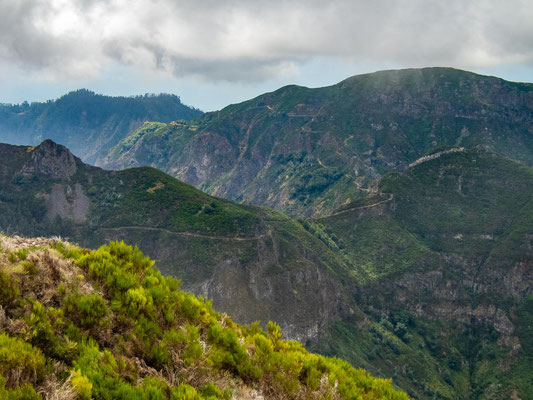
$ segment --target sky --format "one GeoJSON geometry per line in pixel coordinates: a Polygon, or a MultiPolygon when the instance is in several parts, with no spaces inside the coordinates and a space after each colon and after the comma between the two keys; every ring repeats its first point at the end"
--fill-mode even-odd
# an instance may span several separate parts
{"type": "Polygon", "coordinates": [[[54,99],[72,90],[86,88],[107,95],[130,95],[165,92],[179,95],[184,103],[209,112],[289,84],[297,84],[312,87],[331,85],[353,75],[387,69],[445,66],[454,67],[515,81],[533,82],[533,2],[529,0],[305,0],[18,0],[0,0],[0,103],[13,103],[54,99]]]}

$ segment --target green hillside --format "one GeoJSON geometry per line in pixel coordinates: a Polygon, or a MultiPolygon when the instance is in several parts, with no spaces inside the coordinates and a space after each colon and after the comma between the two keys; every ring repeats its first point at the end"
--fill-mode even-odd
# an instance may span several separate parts
{"type": "Polygon", "coordinates": [[[164,277],[140,251],[121,242],[113,242],[91,252],[58,240],[13,238],[0,236],[0,395],[2,399],[199,399],[263,398],[273,399],[409,399],[405,394],[395,390],[389,381],[371,377],[363,370],[354,368],[344,361],[308,353],[299,343],[282,340],[279,325],[270,322],[266,333],[255,324],[246,326],[234,323],[226,314],[219,314],[203,299],[179,290],[180,282],[174,278],[164,277]]]}
{"type": "Polygon", "coordinates": [[[356,301],[370,321],[364,329],[347,320],[333,323],[329,330],[330,337],[313,348],[327,354],[335,354],[367,368],[373,373],[391,377],[416,398],[481,399],[519,398],[531,400],[533,375],[529,331],[533,261],[532,241],[533,223],[533,170],[481,149],[451,153],[423,162],[401,174],[389,173],[379,182],[380,195],[344,206],[331,216],[307,222],[308,229],[317,231],[351,263],[358,276],[363,271],[368,276],[358,291],[356,301]]]}
{"type": "Polygon", "coordinates": [[[103,165],[114,168],[149,165],[162,170],[211,194],[241,202],[267,206],[281,210],[293,216],[324,216],[344,203],[367,195],[369,189],[375,189],[381,176],[390,171],[402,171],[412,162],[437,148],[481,146],[533,166],[533,84],[515,83],[449,68],[426,68],[381,72],[356,76],[329,87],[313,89],[296,86],[288,86],[245,102],[227,107],[190,123],[144,127],[125,139],[112,149],[103,165]]]}
{"type": "Polygon", "coordinates": [[[291,339],[315,341],[325,325],[358,308],[348,295],[337,295],[342,288],[337,276],[348,273],[343,260],[299,224],[280,213],[265,208],[246,206],[210,196],[153,168],[138,168],[121,171],[108,171],[85,165],[65,148],[49,140],[36,147],[0,145],[0,201],[0,229],[7,233],[29,236],[61,236],[91,248],[96,248],[111,240],[122,240],[139,246],[144,252],[157,261],[162,272],[182,279],[185,288],[213,300],[216,307],[242,322],[276,320],[291,339]]]}
{"type": "Polygon", "coordinates": [[[131,97],[111,97],[96,94],[87,90],[78,90],[67,94],[54,101],[16,104],[18,105],[0,104],[0,142],[15,144],[36,145],[46,139],[50,139],[67,146],[79,157],[92,164],[98,164],[102,156],[127,135],[134,131],[146,121],[154,121],[168,122],[176,120],[191,120],[199,117],[204,113],[181,103],[180,98],[174,95],[150,95],[131,97]]]}
{"type": "Polygon", "coordinates": [[[107,171],[85,165],[61,146],[47,140],[38,147],[0,145],[0,228],[9,234],[61,236],[95,249],[111,239],[133,243],[157,262],[163,273],[183,279],[184,288],[212,301],[217,310],[225,312],[240,323],[277,321],[286,335],[318,353],[341,357],[377,376],[388,378],[415,399],[470,399],[531,398],[531,308],[533,205],[533,169],[480,148],[435,151],[402,173],[387,173],[372,194],[345,204],[326,217],[293,220],[278,212],[261,207],[247,206],[212,197],[153,168],[135,168],[122,171],[107,171]]]}

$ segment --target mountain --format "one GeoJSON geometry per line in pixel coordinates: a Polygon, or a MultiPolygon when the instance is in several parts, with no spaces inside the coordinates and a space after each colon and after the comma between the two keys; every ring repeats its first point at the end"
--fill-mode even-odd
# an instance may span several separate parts
{"type": "Polygon", "coordinates": [[[96,94],[87,90],[79,90],[67,94],[56,100],[42,103],[24,103],[17,105],[0,104],[0,142],[15,144],[38,144],[45,139],[50,139],[67,146],[77,155],[89,163],[98,164],[100,156],[105,153],[127,135],[142,125],[145,120],[168,122],[175,120],[188,120],[200,117],[204,113],[200,111],[182,104],[179,97],[165,94],[130,97],[110,97],[96,94]]]}
{"type": "Polygon", "coordinates": [[[324,216],[344,203],[367,195],[369,190],[375,190],[381,176],[390,171],[402,171],[412,162],[436,149],[481,146],[528,165],[533,165],[533,84],[508,82],[500,79],[448,68],[427,68],[380,72],[352,77],[330,87],[311,89],[292,85],[239,104],[229,106],[220,111],[209,113],[192,123],[147,124],[118,143],[109,153],[101,165],[118,169],[142,165],[153,166],[214,195],[245,203],[268,206],[295,216],[324,216]]]}
{"type": "Polygon", "coordinates": [[[393,388],[390,381],[374,378],[338,359],[331,359],[308,353],[299,343],[282,340],[279,326],[270,322],[266,333],[256,325],[244,326],[235,323],[225,314],[218,313],[203,299],[179,290],[179,281],[162,275],[140,251],[121,242],[112,242],[96,250],[89,251],[58,240],[40,238],[26,239],[0,236],[0,395],[2,399],[175,399],[304,399],[375,399],[408,400],[407,396],[393,388]]]}
{"type": "Polygon", "coordinates": [[[299,224],[280,213],[265,208],[246,206],[209,196],[196,189],[152,168],[138,168],[121,171],[108,171],[84,164],[64,147],[49,140],[36,147],[0,145],[0,229],[9,234],[32,236],[62,236],[87,247],[96,248],[111,240],[121,240],[135,244],[157,262],[162,272],[182,279],[186,289],[213,300],[217,309],[228,313],[239,322],[250,323],[256,320],[278,322],[288,337],[304,342],[317,340],[320,332],[331,322],[359,310],[350,297],[344,294],[337,277],[347,273],[344,261],[299,224]]]}
{"type": "Polygon", "coordinates": [[[385,174],[372,194],[344,205],[326,217],[291,219],[267,208],[242,205],[215,198],[152,168],[137,168],[121,171],[107,171],[85,165],[65,148],[47,140],[37,147],[0,145],[0,230],[27,235],[63,235],[93,249],[111,239],[137,243],[140,249],[156,260],[163,273],[181,278],[185,288],[213,301],[214,306],[241,323],[273,320],[280,324],[287,336],[322,354],[339,356],[375,375],[390,378],[412,397],[419,399],[489,399],[510,398],[531,399],[533,351],[531,324],[533,316],[533,202],[533,169],[481,148],[440,150],[412,162],[405,171],[385,174]]]}
{"type": "Polygon", "coordinates": [[[366,281],[360,279],[355,301],[371,322],[364,329],[346,320],[330,324],[329,339],[322,339],[314,349],[327,354],[334,354],[368,368],[371,372],[394,378],[398,385],[417,398],[467,398],[472,399],[533,398],[533,350],[531,318],[533,314],[533,169],[481,149],[442,151],[421,159],[403,173],[389,173],[382,178],[377,195],[344,206],[329,216],[304,222],[310,232],[319,232],[324,242],[344,256],[360,275],[363,270],[366,281]]]}

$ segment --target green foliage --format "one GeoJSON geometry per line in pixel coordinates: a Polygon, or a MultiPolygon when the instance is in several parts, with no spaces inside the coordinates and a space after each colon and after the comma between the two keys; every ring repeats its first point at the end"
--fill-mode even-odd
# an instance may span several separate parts
{"type": "Polygon", "coordinates": [[[99,294],[85,295],[80,296],[76,294],[73,294],[65,300],[67,312],[71,313],[71,318],[78,319],[82,327],[87,328],[98,327],[102,327],[106,325],[106,317],[108,314],[108,308],[104,299],[99,294]]]}
{"type": "Polygon", "coordinates": [[[38,273],[38,269],[34,262],[30,261],[23,261],[22,264],[23,269],[27,274],[31,275],[35,275],[38,273]]]}
{"type": "MultiPolygon", "coordinates": [[[[268,332],[263,332],[258,325],[240,326],[226,316],[222,317],[213,310],[210,302],[178,290],[179,281],[165,278],[140,251],[121,242],[112,242],[94,251],[77,250],[66,244],[54,245],[59,252],[69,255],[86,278],[72,278],[67,281],[50,283],[52,290],[58,290],[60,296],[55,298],[58,307],[51,306],[48,299],[37,292],[37,299],[25,298],[26,294],[14,291],[8,309],[26,325],[20,338],[4,334],[0,335],[0,374],[6,378],[4,385],[0,385],[0,394],[6,398],[40,398],[36,394],[47,380],[51,379],[71,386],[79,399],[167,399],[230,400],[239,381],[281,398],[305,397],[342,398],[357,398],[368,395],[376,399],[408,399],[405,395],[393,389],[389,381],[373,378],[341,361],[308,353],[300,344],[282,340],[280,326],[272,322],[268,323],[268,332]],[[60,362],[67,367],[66,371],[46,367],[60,362]],[[186,382],[190,382],[169,386],[169,382],[186,382]]],[[[23,288],[28,288],[31,277],[21,272],[19,279],[25,279],[23,288]]],[[[4,273],[3,278],[8,287],[12,279],[4,273]]],[[[44,268],[41,275],[51,270],[44,268]]]]}
{"type": "Polygon", "coordinates": [[[17,387],[13,388],[5,388],[5,378],[0,375],[0,398],[4,400],[42,400],[42,397],[36,393],[34,387],[27,383],[23,383],[23,384],[17,387]]]}
{"type": "Polygon", "coordinates": [[[92,391],[92,384],[87,377],[83,376],[79,370],[74,370],[71,375],[70,382],[74,388],[80,400],[90,400],[92,391]]]}
{"type": "Polygon", "coordinates": [[[0,271],[0,305],[5,306],[9,306],[13,304],[20,294],[20,289],[14,278],[2,271],[0,271]]]}
{"type": "Polygon", "coordinates": [[[41,351],[20,339],[11,337],[3,333],[0,336],[0,374],[6,378],[6,383],[8,387],[16,387],[24,383],[29,383],[34,384],[40,382],[44,376],[45,368],[45,358],[41,351]]]}
{"type": "Polygon", "coordinates": [[[28,254],[28,248],[22,248],[18,250],[14,253],[18,258],[20,260],[25,260],[28,254]]]}

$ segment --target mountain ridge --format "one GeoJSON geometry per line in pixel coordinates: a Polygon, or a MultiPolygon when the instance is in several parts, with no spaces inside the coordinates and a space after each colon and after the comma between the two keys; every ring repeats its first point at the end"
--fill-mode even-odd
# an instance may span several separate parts
{"type": "Polygon", "coordinates": [[[209,193],[245,203],[270,206],[294,216],[326,215],[346,201],[366,196],[364,189],[375,189],[380,177],[388,171],[406,169],[408,164],[440,147],[472,147],[480,145],[529,165],[533,165],[533,85],[511,82],[448,68],[429,68],[387,71],[355,76],[331,86],[313,89],[291,85],[206,115],[190,124],[158,126],[151,130],[142,128],[110,151],[102,166],[116,168],[149,165],[162,170],[209,193]]]}
{"type": "MultiPolygon", "coordinates": [[[[531,351],[527,325],[531,310],[532,254],[529,234],[533,228],[533,169],[480,148],[449,152],[403,171],[384,174],[377,191],[341,207],[338,212],[326,217],[293,219],[266,208],[241,205],[207,195],[156,170],[145,167],[122,171],[106,171],[80,163],[75,174],[63,179],[35,174],[18,174],[38,149],[29,146],[0,146],[0,204],[4,212],[0,217],[0,229],[15,225],[21,233],[41,232],[74,238],[93,248],[108,240],[123,240],[135,244],[155,258],[164,273],[183,278],[185,287],[206,298],[213,298],[215,306],[240,322],[276,320],[290,337],[323,354],[340,356],[378,376],[393,378],[395,383],[415,399],[500,398],[515,392],[527,400],[531,351]],[[71,207],[85,195],[91,202],[84,220],[76,219],[71,207]],[[47,202],[52,198],[67,206],[52,219],[47,219],[47,202]]],[[[65,151],[45,152],[52,157],[65,151]]]]}
{"type": "Polygon", "coordinates": [[[15,104],[0,104],[0,141],[12,144],[37,145],[43,140],[49,138],[68,146],[72,151],[86,161],[97,163],[100,156],[106,152],[120,140],[147,120],[158,120],[165,122],[182,119],[193,119],[203,115],[201,111],[182,104],[178,96],[165,94],[124,97],[119,95],[115,97],[100,95],[85,89],[69,92],[69,93],[53,101],[15,104]]]}

